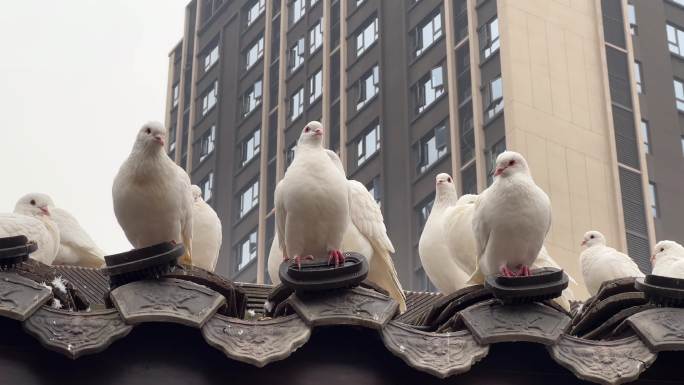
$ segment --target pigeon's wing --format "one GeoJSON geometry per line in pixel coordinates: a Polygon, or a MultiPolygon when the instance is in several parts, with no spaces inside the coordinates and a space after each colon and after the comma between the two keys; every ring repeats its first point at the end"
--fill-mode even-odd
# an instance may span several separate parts
{"type": "Polygon", "coordinates": [[[59,243],[59,233],[55,231],[57,239],[53,239],[46,225],[38,219],[29,216],[18,214],[0,214],[0,238],[21,235],[25,235],[30,241],[34,241],[39,245],[39,250],[33,253],[31,257],[47,264],[51,264],[54,259],[59,243]]]}
{"type": "Polygon", "coordinates": [[[453,261],[461,270],[469,274],[475,271],[477,262],[478,247],[473,232],[472,222],[473,204],[457,204],[457,205],[446,208],[443,215],[443,225],[444,233],[451,251],[450,254],[453,261]]]}
{"type": "Polygon", "coordinates": [[[184,264],[192,265],[192,242],[193,214],[194,200],[192,194],[191,181],[186,171],[169,159],[170,164],[174,167],[177,174],[180,191],[180,198],[179,207],[181,215],[180,219],[181,229],[181,236],[185,249],[185,253],[180,259],[184,264]]]}
{"type": "Polygon", "coordinates": [[[328,156],[333,162],[337,168],[342,174],[346,176],[344,168],[342,163],[338,155],[333,151],[329,149],[325,149],[325,151],[328,156]]]}
{"type": "Polygon", "coordinates": [[[281,283],[279,276],[279,269],[282,262],[282,254],[279,245],[278,234],[276,233],[274,237],[270,246],[268,257],[267,266],[268,273],[272,284],[277,285],[281,283]]]}
{"type": "Polygon", "coordinates": [[[284,204],[284,200],[282,194],[282,187],[283,179],[277,185],[275,189],[274,196],[275,222],[276,220],[276,232],[279,243],[279,247],[283,252],[284,257],[287,252],[285,245],[285,231],[286,217],[287,215],[284,204]]]}
{"type": "Polygon", "coordinates": [[[607,264],[613,269],[615,275],[616,274],[622,277],[643,277],[644,275],[639,268],[632,258],[625,254],[620,252],[615,251],[618,258],[614,258],[616,263],[607,264]]]}
{"type": "Polygon", "coordinates": [[[352,223],[357,227],[360,232],[374,244],[392,253],[395,251],[393,246],[387,235],[382,213],[379,206],[373,197],[363,184],[354,180],[348,180],[349,196],[349,210],[352,223]]]}
{"type": "Polygon", "coordinates": [[[381,210],[374,198],[362,183],[354,180],[348,180],[350,215],[352,223],[359,231],[372,245],[374,253],[369,270],[368,279],[387,291],[399,304],[401,313],[406,310],[405,296],[390,254],[395,251],[387,234],[381,210]]]}
{"type": "Polygon", "coordinates": [[[60,244],[68,246],[82,254],[83,258],[93,259],[95,258],[102,262],[104,257],[104,252],[96,245],[92,239],[81,226],[79,222],[67,211],[59,208],[53,208],[51,216],[58,226],[60,233],[60,244]]]}

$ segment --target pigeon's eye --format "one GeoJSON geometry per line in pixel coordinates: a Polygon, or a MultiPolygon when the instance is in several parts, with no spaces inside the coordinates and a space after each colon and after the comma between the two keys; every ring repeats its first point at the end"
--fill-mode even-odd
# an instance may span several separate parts
{"type": "Polygon", "coordinates": [[[593,239],[596,237],[593,235],[591,235],[590,238],[593,239]]]}
{"type": "Polygon", "coordinates": [[[34,199],[33,198],[30,202],[31,205],[35,205],[36,203],[34,199]]]}
{"type": "Polygon", "coordinates": [[[146,131],[147,134],[151,134],[151,129],[149,128],[147,128],[146,131]]]}
{"type": "Polygon", "coordinates": [[[447,179],[450,184],[452,182],[452,178],[450,177],[447,179]]]}
{"type": "Polygon", "coordinates": [[[663,252],[664,250],[664,248],[661,248],[660,251],[663,252]]]}
{"type": "Polygon", "coordinates": [[[310,129],[307,125],[304,130],[305,132],[309,132],[310,130],[310,129]]]}
{"type": "Polygon", "coordinates": [[[515,164],[515,160],[510,160],[508,163],[509,166],[511,166],[515,164]]]}

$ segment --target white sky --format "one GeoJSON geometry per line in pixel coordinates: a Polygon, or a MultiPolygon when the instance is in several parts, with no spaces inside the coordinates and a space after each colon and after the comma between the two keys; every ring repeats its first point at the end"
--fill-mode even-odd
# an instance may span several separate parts
{"type": "Polygon", "coordinates": [[[58,206],[71,212],[105,252],[114,253],[131,249],[113,214],[111,195],[112,180],[120,165],[129,153],[138,128],[148,120],[164,121],[168,60],[168,54],[182,36],[185,4],[190,0],[53,0],[47,1],[25,0],[8,2],[0,2],[0,110],[0,212],[11,212],[16,201],[27,192],[43,192],[49,194],[58,206]]]}

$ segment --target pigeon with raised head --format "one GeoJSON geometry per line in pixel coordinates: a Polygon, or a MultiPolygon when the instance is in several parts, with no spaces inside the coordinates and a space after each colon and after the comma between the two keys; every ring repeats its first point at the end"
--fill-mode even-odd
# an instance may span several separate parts
{"type": "Polygon", "coordinates": [[[436,176],[435,189],[435,199],[430,213],[423,229],[419,242],[419,254],[423,268],[427,276],[439,291],[445,294],[450,294],[466,286],[469,277],[475,269],[476,253],[475,240],[471,225],[473,205],[478,196],[468,195],[458,198],[451,176],[444,172],[436,176]]]}
{"type": "Polygon", "coordinates": [[[60,241],[60,235],[58,227],[52,218],[52,211],[50,210],[51,200],[47,199],[42,195],[27,194],[18,200],[14,209],[14,213],[6,213],[0,214],[0,237],[6,237],[22,235],[26,236],[29,240],[37,243],[38,249],[34,252],[30,254],[31,258],[46,264],[51,265],[55,258],[59,249],[60,241]]]}
{"type": "Polygon", "coordinates": [[[627,255],[613,248],[606,245],[606,240],[603,234],[597,231],[588,231],[584,235],[581,245],[585,247],[579,258],[580,266],[584,280],[585,285],[592,296],[597,294],[600,287],[603,282],[620,278],[631,277],[643,277],[644,275],[640,270],[635,262],[627,255]]]}
{"type": "Polygon", "coordinates": [[[136,249],[164,242],[183,243],[186,251],[180,262],[192,265],[192,248],[193,202],[190,180],[186,172],[172,161],[165,152],[164,145],[167,133],[161,123],[149,122],[142,126],[137,135],[132,151],[121,167],[114,180],[112,189],[113,203],[115,215],[127,238],[136,249]]]}
{"type": "Polygon", "coordinates": [[[349,208],[349,195],[346,178],[339,171],[323,147],[323,127],[318,121],[311,121],[302,129],[297,145],[296,156],[275,189],[275,216],[278,238],[284,259],[293,258],[294,262],[300,266],[302,258],[309,259],[327,256],[330,263],[338,265],[344,262],[344,256],[340,249],[344,232],[350,223],[349,208]]]}
{"type": "Polygon", "coordinates": [[[506,150],[497,157],[492,185],[481,193],[475,205],[472,225],[478,245],[478,268],[485,277],[498,273],[505,276],[526,276],[530,274],[530,268],[536,260],[551,225],[551,205],[548,195],[535,184],[526,161],[520,153],[506,150]]]}
{"type": "Polygon", "coordinates": [[[651,262],[653,267],[652,274],[662,276],[681,279],[684,279],[684,247],[677,242],[665,240],[657,243],[654,249],[654,252],[651,258],[651,262]]]}
{"type": "Polygon", "coordinates": [[[193,236],[192,240],[193,264],[206,270],[214,272],[219,257],[219,253],[222,242],[222,227],[221,222],[218,216],[211,206],[204,201],[200,187],[192,184],[191,188],[194,200],[193,211],[193,236]]]}
{"type": "MultiPolygon", "coordinates": [[[[363,184],[354,180],[347,180],[350,216],[351,220],[344,233],[341,245],[342,250],[356,252],[367,257],[369,266],[368,280],[387,291],[389,295],[399,303],[401,313],[406,310],[405,296],[391,257],[394,248],[387,234],[381,210],[370,193],[363,184]]],[[[276,234],[269,253],[268,270],[272,282],[276,284],[281,283],[278,274],[281,258],[279,258],[278,239],[276,234]]],[[[337,154],[330,150],[325,149],[326,153],[333,162],[340,173],[346,178],[343,166],[337,154]]]]}

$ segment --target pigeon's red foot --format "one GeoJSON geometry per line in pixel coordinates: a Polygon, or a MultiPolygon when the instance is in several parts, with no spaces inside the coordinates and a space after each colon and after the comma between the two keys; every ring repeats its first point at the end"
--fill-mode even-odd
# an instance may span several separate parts
{"type": "Polygon", "coordinates": [[[335,264],[335,267],[337,267],[344,264],[345,260],[344,254],[339,250],[332,250],[330,251],[329,252],[329,259],[328,264],[335,264]]]}
{"type": "Polygon", "coordinates": [[[312,260],[315,258],[311,255],[304,256],[298,255],[296,255],[293,259],[299,270],[301,270],[301,263],[302,259],[307,260],[312,260]]]}
{"type": "Polygon", "coordinates": [[[521,276],[530,276],[531,274],[529,266],[523,265],[519,271],[518,275],[521,276]]]}
{"type": "Polygon", "coordinates": [[[501,266],[499,270],[501,275],[505,277],[513,277],[517,274],[510,269],[505,264],[501,266]]]}

